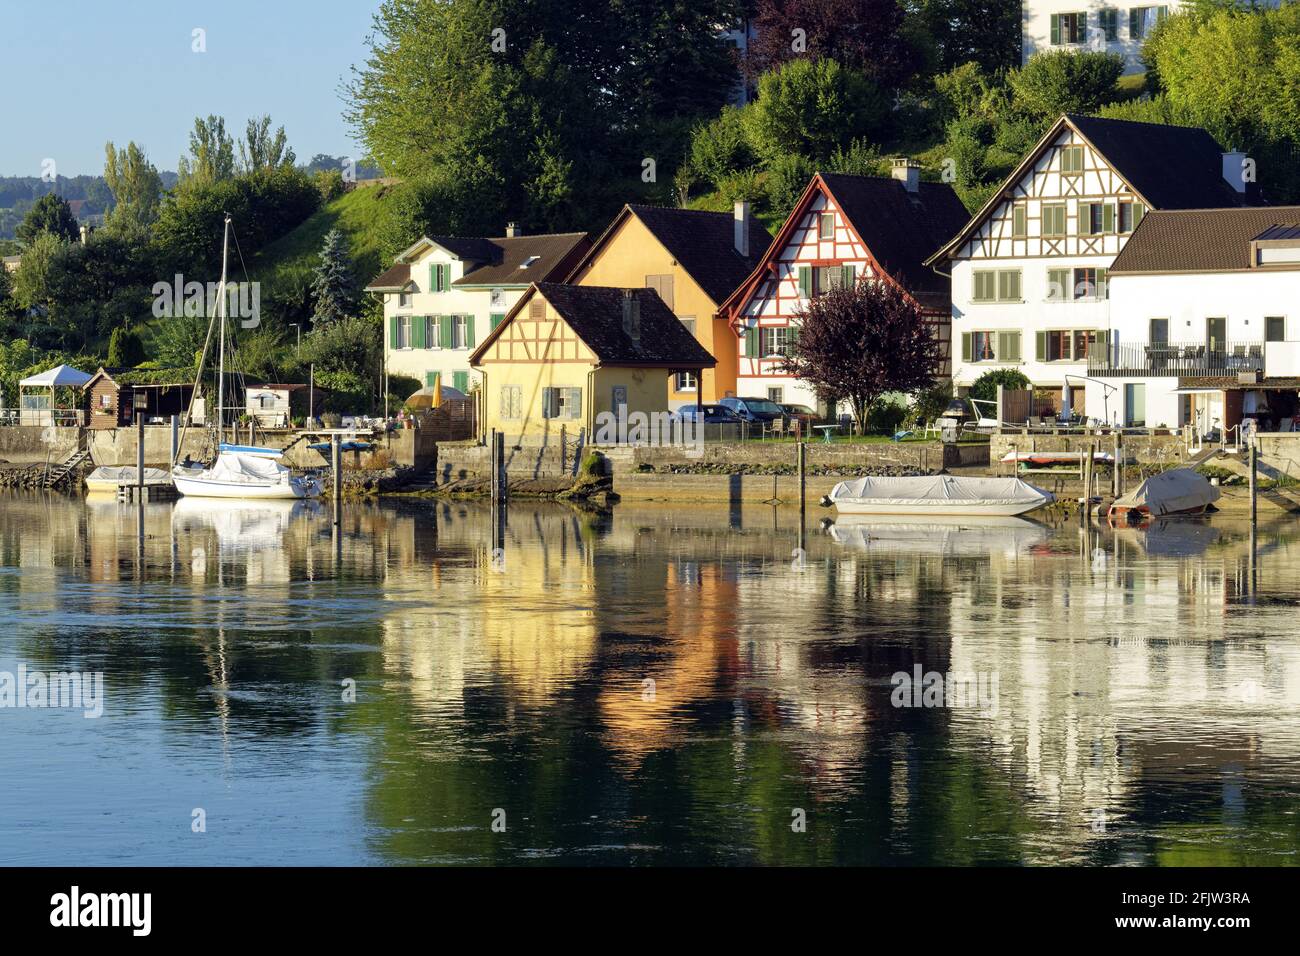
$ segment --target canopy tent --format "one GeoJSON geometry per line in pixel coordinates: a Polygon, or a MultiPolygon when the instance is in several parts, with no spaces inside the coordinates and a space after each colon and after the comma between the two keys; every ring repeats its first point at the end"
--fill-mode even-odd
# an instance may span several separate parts
{"type": "Polygon", "coordinates": [[[57,388],[70,388],[81,389],[92,380],[93,376],[66,365],[60,365],[19,381],[20,407],[20,423],[26,425],[81,425],[81,413],[80,408],[56,409],[55,392],[57,388]],[[44,394],[28,395],[29,388],[42,393],[48,389],[48,397],[44,394]]]}

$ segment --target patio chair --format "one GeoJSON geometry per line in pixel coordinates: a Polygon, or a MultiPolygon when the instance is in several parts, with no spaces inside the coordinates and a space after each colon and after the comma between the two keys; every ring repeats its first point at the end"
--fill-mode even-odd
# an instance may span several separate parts
{"type": "Polygon", "coordinates": [[[767,428],[768,433],[774,438],[783,437],[787,434],[786,427],[786,422],[784,418],[778,418],[771,421],[767,428]]]}
{"type": "Polygon", "coordinates": [[[1042,426],[1043,422],[1041,416],[1028,416],[1027,425],[1031,428],[1037,428],[1042,426]]]}
{"type": "Polygon", "coordinates": [[[942,431],[936,418],[927,423],[922,426],[922,437],[927,439],[931,437],[942,438],[942,431]]]}

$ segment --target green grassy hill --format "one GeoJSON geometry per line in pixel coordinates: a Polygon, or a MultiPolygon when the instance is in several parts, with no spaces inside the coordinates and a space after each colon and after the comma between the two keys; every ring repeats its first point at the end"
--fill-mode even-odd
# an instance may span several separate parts
{"type": "Polygon", "coordinates": [[[251,277],[273,291],[309,283],[326,235],[333,228],[341,229],[347,239],[355,264],[358,283],[363,286],[383,270],[379,230],[382,221],[383,201],[389,187],[377,186],[354,190],[328,203],[295,229],[263,248],[250,265],[251,277]]]}

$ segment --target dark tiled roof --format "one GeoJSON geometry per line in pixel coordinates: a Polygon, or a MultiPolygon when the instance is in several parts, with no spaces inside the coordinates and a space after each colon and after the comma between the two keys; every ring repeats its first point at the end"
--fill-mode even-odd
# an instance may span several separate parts
{"type": "Polygon", "coordinates": [[[1160,273],[1244,270],[1251,269],[1251,241],[1268,232],[1300,226],[1300,206],[1279,206],[1226,209],[1165,210],[1147,213],[1112,265],[1111,273],[1160,273]]]}
{"type": "Polygon", "coordinates": [[[1252,183],[1245,194],[1238,193],[1223,179],[1222,158],[1223,148],[1205,129],[1099,118],[1067,113],[1068,120],[1155,209],[1195,209],[1259,204],[1258,187],[1252,183]]]}
{"type": "Polygon", "coordinates": [[[909,194],[902,182],[891,177],[886,178],[824,173],[822,177],[839,207],[868,248],[870,254],[924,306],[945,309],[950,307],[950,281],[923,264],[932,252],[967,223],[968,213],[952,187],[946,183],[920,182],[917,194],[909,194]]]}
{"type": "Polygon", "coordinates": [[[751,215],[749,230],[749,257],[743,257],[735,250],[734,215],[729,213],[629,204],[628,208],[647,228],[716,304],[721,304],[743,283],[757,266],[773,238],[757,219],[751,215]]]}
{"type": "Polygon", "coordinates": [[[491,239],[476,237],[435,236],[429,236],[428,239],[444,248],[459,258],[483,262],[489,262],[494,260],[497,254],[491,239]]]}
{"type": "Polygon", "coordinates": [[[398,263],[374,279],[365,287],[365,291],[375,292],[400,290],[410,282],[410,266],[406,263],[398,263]]]}
{"type": "Polygon", "coordinates": [[[1262,377],[1258,382],[1249,384],[1240,382],[1236,377],[1212,376],[1178,378],[1179,387],[1194,388],[1205,388],[1229,390],[1247,390],[1277,388],[1289,390],[1300,389],[1300,377],[1262,377]]]}
{"type": "Polygon", "coordinates": [[[672,312],[654,290],[645,288],[627,290],[613,287],[578,286],[556,283],[539,283],[537,289],[565,320],[579,337],[595,352],[602,364],[611,365],[627,364],[671,367],[714,367],[716,361],[672,312]],[[623,328],[624,297],[630,291],[639,301],[640,336],[634,341],[623,328]]]}
{"type": "Polygon", "coordinates": [[[564,278],[590,246],[590,241],[586,233],[569,233],[531,236],[505,237],[486,240],[493,247],[493,258],[484,265],[474,269],[452,284],[457,286],[476,285],[509,286],[564,278]],[[527,269],[521,265],[531,257],[538,257],[527,269]]]}

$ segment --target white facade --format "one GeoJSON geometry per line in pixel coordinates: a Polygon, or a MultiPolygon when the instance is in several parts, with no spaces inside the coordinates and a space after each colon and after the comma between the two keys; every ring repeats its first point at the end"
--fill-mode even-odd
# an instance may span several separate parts
{"type": "Polygon", "coordinates": [[[1191,350],[1199,356],[1206,350],[1222,354],[1227,377],[1262,367],[1261,384],[1268,385],[1268,379],[1300,377],[1300,268],[1271,268],[1224,272],[1164,274],[1119,274],[1111,278],[1108,362],[1120,368],[1171,362],[1170,374],[1114,378],[1095,371],[1098,380],[1087,382],[1087,413],[1100,419],[1108,408],[1110,421],[1120,424],[1177,427],[1191,422],[1205,431],[1226,421],[1223,390],[1179,391],[1180,378],[1171,367],[1191,350]]]}
{"type": "Polygon", "coordinates": [[[961,391],[990,369],[1008,367],[1020,370],[1058,411],[1068,398],[1061,391],[1070,376],[1086,376],[1088,351],[1108,327],[1107,270],[1147,208],[1103,158],[1066,124],[1030,168],[1006,190],[1010,196],[994,206],[965,242],[951,253],[953,316],[953,384],[961,391]]]}
{"type": "Polygon", "coordinates": [[[1179,11],[1184,4],[1183,0],[1164,0],[1160,2],[1115,4],[1076,0],[1024,0],[1022,7],[1022,63],[1037,53],[1059,50],[1107,52],[1119,54],[1125,59],[1125,74],[1142,72],[1144,67],[1140,60],[1141,46],[1160,18],[1179,11]]]}

